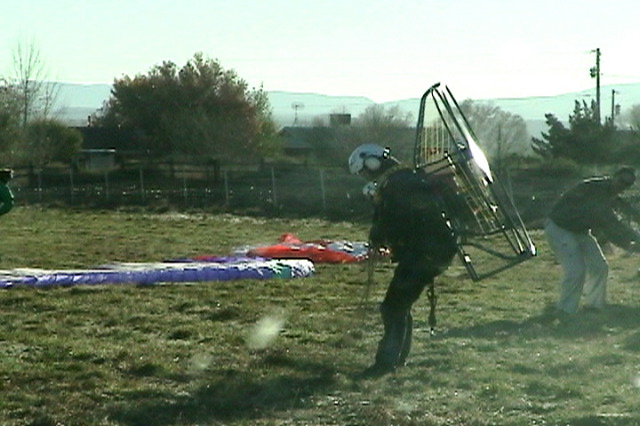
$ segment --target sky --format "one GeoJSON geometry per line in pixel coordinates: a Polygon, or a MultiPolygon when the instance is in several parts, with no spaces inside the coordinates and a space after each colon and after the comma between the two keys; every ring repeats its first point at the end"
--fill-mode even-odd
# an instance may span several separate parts
{"type": "Polygon", "coordinates": [[[378,103],[418,97],[436,81],[448,85],[458,99],[513,98],[547,96],[594,88],[597,82],[588,73],[596,64],[596,49],[600,49],[601,85],[640,83],[640,51],[639,0],[389,0],[61,0],[0,0],[4,6],[0,18],[0,76],[10,76],[14,74],[12,54],[18,45],[32,44],[38,48],[51,80],[84,84],[111,83],[116,79],[148,73],[152,67],[168,60],[181,67],[198,52],[217,61],[226,69],[233,69],[252,88],[262,87],[265,91],[283,91],[346,96],[364,96],[378,103]]]}

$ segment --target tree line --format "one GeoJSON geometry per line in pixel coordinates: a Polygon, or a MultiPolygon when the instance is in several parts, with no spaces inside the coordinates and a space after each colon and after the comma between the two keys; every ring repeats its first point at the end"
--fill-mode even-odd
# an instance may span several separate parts
{"type": "Polygon", "coordinates": [[[615,126],[614,121],[615,117],[609,117],[601,124],[597,111],[595,101],[590,103],[575,100],[573,113],[569,116],[567,128],[554,114],[545,114],[548,131],[543,133],[540,138],[532,138],[532,147],[535,153],[544,159],[555,159],[559,158],[571,160],[582,165],[593,165],[624,164],[636,165],[640,164],[640,105],[634,106],[626,118],[626,128],[622,129],[615,126]]]}
{"type": "MultiPolygon", "coordinates": [[[[257,161],[266,158],[282,158],[284,141],[274,122],[267,94],[262,88],[252,88],[233,70],[225,69],[218,61],[197,53],[182,66],[167,60],[153,67],[146,73],[115,79],[109,99],[91,116],[91,126],[127,131],[129,135],[127,150],[141,152],[153,159],[183,159],[214,160],[220,162],[257,161]]],[[[640,164],[640,105],[634,105],[626,117],[624,129],[615,125],[613,116],[601,124],[594,111],[594,105],[576,101],[567,126],[551,112],[545,116],[548,130],[539,137],[530,137],[523,118],[492,105],[467,99],[460,104],[496,170],[508,168],[513,159],[566,160],[579,165],[640,164]]],[[[82,134],[56,118],[52,106],[57,87],[46,80],[46,66],[36,45],[20,43],[13,51],[14,76],[0,78],[0,152],[5,166],[25,165],[38,169],[54,162],[70,163],[83,147],[82,134]]],[[[398,109],[374,105],[353,120],[351,126],[331,126],[317,119],[304,137],[311,148],[311,160],[319,164],[342,164],[352,149],[361,143],[372,142],[391,147],[402,159],[412,158],[413,140],[413,116],[398,109]]]]}

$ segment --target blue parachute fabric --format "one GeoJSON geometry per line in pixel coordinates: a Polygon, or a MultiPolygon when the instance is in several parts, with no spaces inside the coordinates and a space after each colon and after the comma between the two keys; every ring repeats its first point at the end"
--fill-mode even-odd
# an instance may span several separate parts
{"type": "Polygon", "coordinates": [[[159,283],[201,282],[252,279],[260,280],[280,278],[284,279],[299,278],[311,276],[315,271],[313,262],[305,259],[277,259],[237,258],[219,258],[202,262],[177,260],[159,263],[116,263],[89,270],[63,270],[17,269],[0,271],[0,289],[16,286],[46,287],[53,286],[116,284],[131,284],[150,285],[159,283]]]}

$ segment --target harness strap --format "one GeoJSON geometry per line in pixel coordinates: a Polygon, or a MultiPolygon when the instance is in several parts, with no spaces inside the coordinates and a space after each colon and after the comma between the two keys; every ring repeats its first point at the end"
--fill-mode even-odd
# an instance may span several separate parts
{"type": "Polygon", "coordinates": [[[376,186],[376,190],[373,196],[373,200],[374,204],[379,204],[381,201],[381,195],[380,193],[387,183],[389,177],[394,173],[399,170],[404,169],[408,169],[410,168],[401,164],[398,164],[391,167],[381,174],[375,181],[376,186]]]}
{"type": "Polygon", "coordinates": [[[430,306],[430,311],[428,320],[430,327],[430,335],[435,335],[435,328],[437,323],[436,316],[437,295],[435,293],[435,285],[433,282],[428,285],[427,294],[430,306]]]}

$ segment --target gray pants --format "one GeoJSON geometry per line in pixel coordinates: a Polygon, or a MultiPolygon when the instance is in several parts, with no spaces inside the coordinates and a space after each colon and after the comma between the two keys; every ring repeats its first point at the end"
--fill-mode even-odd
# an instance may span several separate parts
{"type": "Polygon", "coordinates": [[[606,302],[606,286],[608,275],[608,265],[597,241],[590,233],[584,234],[577,234],[560,227],[548,218],[545,224],[545,234],[554,253],[564,272],[560,285],[560,296],[556,306],[558,310],[570,313],[576,313],[583,291],[586,299],[585,306],[602,310],[606,302]]]}

